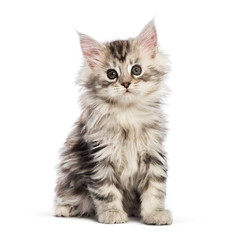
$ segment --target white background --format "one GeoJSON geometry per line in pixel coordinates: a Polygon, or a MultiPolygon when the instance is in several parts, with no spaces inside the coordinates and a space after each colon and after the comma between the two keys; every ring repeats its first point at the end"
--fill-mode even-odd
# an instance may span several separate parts
{"type": "Polygon", "coordinates": [[[0,217],[1,239],[126,239],[183,239],[236,239],[236,232],[236,195],[235,191],[236,175],[236,123],[235,105],[236,99],[236,75],[235,70],[236,48],[236,39],[235,26],[236,18],[234,1],[186,1],[152,0],[138,1],[119,0],[113,1],[58,1],[15,1],[8,0],[0,2],[0,139],[0,194],[1,208],[0,217]],[[58,152],[80,111],[77,104],[78,90],[74,83],[82,58],[78,37],[74,29],[92,36],[101,41],[132,37],[136,36],[147,22],[155,17],[160,48],[170,55],[172,69],[167,82],[172,92],[167,102],[166,112],[169,116],[169,130],[166,146],[169,157],[169,172],[167,206],[173,211],[174,225],[161,227],[144,225],[137,219],[130,219],[129,223],[120,225],[101,225],[93,219],[74,219],[56,218],[52,216],[53,201],[56,176],[55,167],[58,161],[58,152]]]}

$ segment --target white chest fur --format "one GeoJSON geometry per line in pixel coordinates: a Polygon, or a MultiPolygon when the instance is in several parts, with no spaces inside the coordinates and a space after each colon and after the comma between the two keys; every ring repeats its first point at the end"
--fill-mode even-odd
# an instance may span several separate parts
{"type": "Polygon", "coordinates": [[[158,116],[155,112],[153,113],[142,111],[138,111],[137,109],[122,111],[115,115],[114,126],[114,132],[111,131],[107,133],[110,134],[112,139],[110,153],[111,151],[113,163],[120,176],[120,179],[123,186],[127,186],[133,183],[134,177],[137,173],[142,172],[143,164],[141,156],[143,156],[148,152],[155,151],[158,146],[158,141],[157,141],[159,133],[158,129],[152,128],[148,128],[147,125],[152,125],[156,121],[158,116]]]}
{"type": "MultiPolygon", "coordinates": [[[[127,186],[131,184],[134,179],[134,176],[142,170],[144,164],[141,160],[146,153],[151,153],[157,151],[159,143],[158,139],[162,133],[155,123],[160,122],[160,115],[157,110],[145,108],[140,109],[135,108],[124,109],[110,109],[109,114],[105,114],[103,118],[99,117],[99,114],[96,115],[97,120],[93,121],[99,123],[94,126],[94,131],[90,134],[91,140],[97,140],[105,147],[95,155],[98,162],[105,159],[110,162],[111,162],[115,172],[119,174],[122,185],[127,186]]],[[[113,173],[111,169],[103,173],[108,175],[113,173]]]]}

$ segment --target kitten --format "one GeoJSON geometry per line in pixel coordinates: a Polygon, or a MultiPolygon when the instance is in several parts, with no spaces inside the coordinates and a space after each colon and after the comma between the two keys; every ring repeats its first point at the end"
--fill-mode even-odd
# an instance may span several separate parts
{"type": "Polygon", "coordinates": [[[67,139],[62,154],[62,159],[58,171],[59,176],[57,181],[55,207],[55,216],[64,217],[96,215],[100,223],[122,223],[127,222],[129,216],[141,216],[144,223],[149,224],[164,225],[173,223],[170,212],[164,208],[164,202],[166,191],[167,165],[163,142],[166,130],[165,121],[161,107],[164,90],[163,77],[167,72],[165,56],[157,49],[157,36],[154,22],[149,22],[138,36],[132,39],[101,43],[86,35],[80,33],[80,42],[85,62],[80,74],[78,83],[83,87],[84,91],[80,98],[82,113],[73,130],[67,139]]]}

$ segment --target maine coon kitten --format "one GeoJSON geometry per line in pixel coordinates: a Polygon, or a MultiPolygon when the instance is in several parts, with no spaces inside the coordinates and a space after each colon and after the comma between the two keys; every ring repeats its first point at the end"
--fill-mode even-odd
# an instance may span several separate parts
{"type": "Polygon", "coordinates": [[[55,205],[55,216],[69,217],[96,214],[99,222],[104,223],[120,223],[127,222],[129,216],[141,216],[144,223],[160,225],[171,224],[172,220],[170,212],[164,208],[164,202],[166,191],[167,166],[163,142],[165,135],[165,121],[161,107],[164,90],[163,77],[167,72],[165,56],[158,50],[156,30],[154,22],[149,22],[138,36],[132,39],[101,43],[86,35],[80,34],[81,47],[85,60],[85,64],[81,71],[78,83],[83,87],[84,91],[80,98],[82,113],[73,130],[67,139],[62,154],[62,160],[59,166],[55,205]]]}

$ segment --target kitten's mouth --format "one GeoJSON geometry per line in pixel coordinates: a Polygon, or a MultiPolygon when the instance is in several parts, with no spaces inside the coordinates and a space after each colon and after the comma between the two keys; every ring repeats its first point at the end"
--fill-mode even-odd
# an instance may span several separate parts
{"type": "Polygon", "coordinates": [[[131,93],[131,91],[127,89],[126,90],[124,93],[124,95],[132,94],[131,93]]]}

